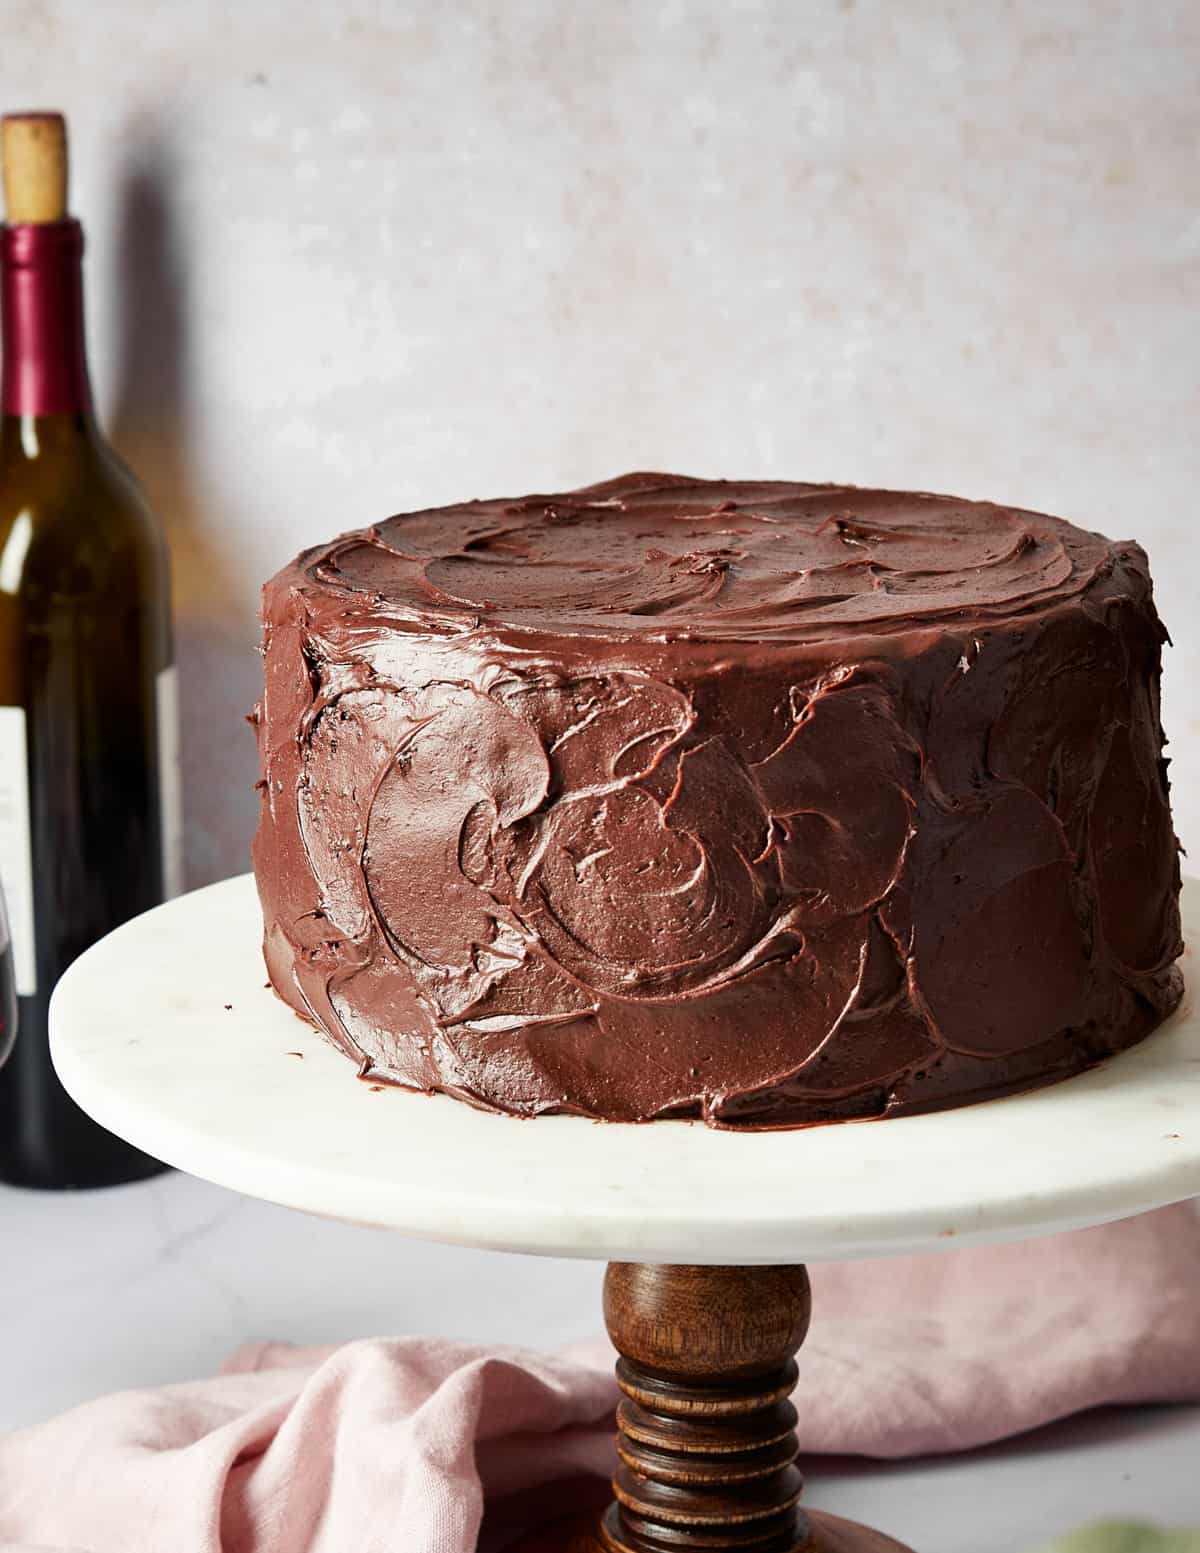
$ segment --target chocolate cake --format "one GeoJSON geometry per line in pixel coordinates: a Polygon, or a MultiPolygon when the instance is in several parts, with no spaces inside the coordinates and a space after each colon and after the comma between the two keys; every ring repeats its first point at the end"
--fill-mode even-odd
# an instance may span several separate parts
{"type": "Polygon", "coordinates": [[[613,1121],[695,1116],[720,1126],[760,1128],[904,1114],[999,1096],[1072,1074],[1146,1036],[1181,998],[1178,851],[1171,824],[1158,704],[1161,629],[1143,551],[1040,514],[926,494],[637,474],[566,494],[486,501],[401,515],[305,552],[264,588],[265,696],[256,712],[263,806],[254,852],[270,978],[278,994],[358,1063],[361,1074],[523,1116],[562,1111],[613,1121]]]}

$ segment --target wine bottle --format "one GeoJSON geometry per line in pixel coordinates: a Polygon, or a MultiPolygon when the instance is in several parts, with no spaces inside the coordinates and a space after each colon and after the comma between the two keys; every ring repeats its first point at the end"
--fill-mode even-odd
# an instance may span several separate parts
{"type": "Polygon", "coordinates": [[[0,873],[8,903],[19,1008],[17,1041],[0,1078],[0,1181],[43,1188],[90,1187],[141,1178],[163,1167],[95,1124],[70,1100],[53,1071],[47,1039],[47,1007],[55,982],[71,962],[102,935],[178,890],[180,827],[176,696],[165,541],[137,483],[106,441],[94,417],[86,362],[82,293],[83,229],[67,213],[67,130],[60,114],[21,114],[0,122],[7,224],[0,228],[0,327],[4,341],[0,390],[0,873]]]}

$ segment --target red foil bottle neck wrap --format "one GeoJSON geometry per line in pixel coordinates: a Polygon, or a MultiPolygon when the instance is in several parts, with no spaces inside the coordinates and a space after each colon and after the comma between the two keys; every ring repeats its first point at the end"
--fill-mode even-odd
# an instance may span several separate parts
{"type": "Polygon", "coordinates": [[[82,290],[83,233],[79,222],[72,219],[44,224],[12,224],[0,228],[0,305],[2,309],[3,361],[0,407],[4,414],[27,416],[67,415],[91,412],[91,395],[87,371],[82,290]]]}

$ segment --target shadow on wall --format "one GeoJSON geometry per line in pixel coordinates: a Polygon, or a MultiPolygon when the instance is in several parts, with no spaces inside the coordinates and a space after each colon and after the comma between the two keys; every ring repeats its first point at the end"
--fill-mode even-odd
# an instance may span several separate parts
{"type": "Polygon", "coordinates": [[[136,472],[165,528],[171,550],[177,657],[180,677],[187,886],[195,887],[249,867],[248,848],[256,816],[254,741],[243,719],[261,688],[256,624],[240,583],[206,525],[205,494],[191,450],[195,422],[187,260],[171,201],[178,179],[169,142],[143,129],[121,188],[119,286],[115,309],[119,324],[119,355],[116,400],[109,430],[114,445],[136,472]]]}

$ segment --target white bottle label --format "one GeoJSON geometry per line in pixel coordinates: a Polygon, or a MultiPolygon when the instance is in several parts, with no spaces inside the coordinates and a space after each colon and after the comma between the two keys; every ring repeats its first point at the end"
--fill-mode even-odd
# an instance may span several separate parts
{"type": "Polygon", "coordinates": [[[169,900],[183,892],[183,848],[182,797],[177,669],[172,665],[158,673],[156,680],[156,709],[164,897],[169,900]]]}
{"type": "Polygon", "coordinates": [[[12,940],[16,989],[19,996],[32,996],[37,989],[26,726],[26,714],[23,708],[4,706],[0,708],[0,874],[6,899],[12,940]]]}

